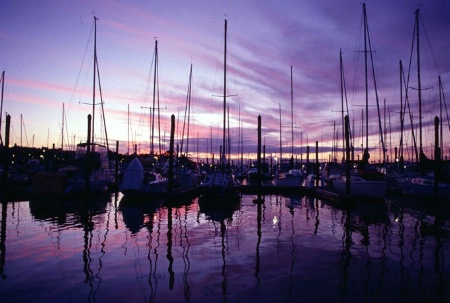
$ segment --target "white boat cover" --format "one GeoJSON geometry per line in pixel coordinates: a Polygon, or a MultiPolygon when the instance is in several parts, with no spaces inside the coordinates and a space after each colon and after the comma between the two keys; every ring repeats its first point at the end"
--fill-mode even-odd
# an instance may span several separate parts
{"type": "Polygon", "coordinates": [[[144,169],[139,159],[138,158],[134,158],[128,165],[124,172],[122,185],[124,190],[140,190],[142,186],[144,179],[144,169]]]}

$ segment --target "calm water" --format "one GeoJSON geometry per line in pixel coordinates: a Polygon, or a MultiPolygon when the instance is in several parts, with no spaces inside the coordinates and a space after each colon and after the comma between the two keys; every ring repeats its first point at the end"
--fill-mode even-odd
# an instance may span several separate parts
{"type": "Polygon", "coordinates": [[[436,210],[425,202],[414,203],[393,198],[380,205],[360,204],[353,210],[340,209],[317,199],[305,197],[264,196],[264,204],[254,204],[255,196],[244,195],[236,206],[219,211],[208,211],[198,198],[176,205],[159,207],[154,203],[135,205],[125,203],[120,195],[95,198],[86,205],[80,201],[31,201],[2,203],[1,208],[1,227],[0,302],[299,302],[450,302],[450,256],[449,243],[450,217],[445,209],[436,210]]]}

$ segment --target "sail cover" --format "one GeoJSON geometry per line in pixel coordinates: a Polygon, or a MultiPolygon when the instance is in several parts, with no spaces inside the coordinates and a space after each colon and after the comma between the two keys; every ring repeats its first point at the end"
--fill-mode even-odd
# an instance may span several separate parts
{"type": "Polygon", "coordinates": [[[124,190],[140,190],[144,180],[144,169],[139,159],[138,158],[134,158],[128,165],[124,172],[123,179],[123,183],[122,185],[124,190]]]}

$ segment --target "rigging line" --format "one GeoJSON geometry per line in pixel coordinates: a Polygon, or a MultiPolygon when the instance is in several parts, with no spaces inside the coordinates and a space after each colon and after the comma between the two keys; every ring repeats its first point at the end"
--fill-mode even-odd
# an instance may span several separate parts
{"type": "Polygon", "coordinates": [[[160,96],[159,77],[159,64],[157,64],[158,75],[156,76],[157,86],[157,94],[158,118],[158,137],[159,151],[160,156],[162,152],[162,146],[161,133],[160,108],[160,96]]]}
{"type": "MultiPolygon", "coordinates": [[[[189,98],[188,111],[188,115],[187,132],[186,149],[186,153],[188,156],[189,150],[189,146],[190,128],[191,108],[192,87],[192,64],[191,66],[191,70],[189,90],[189,98]]],[[[197,150],[198,148],[198,142],[197,144],[197,150]]],[[[198,134],[197,137],[198,139],[198,134]]]]}
{"type": "MultiPolygon", "coordinates": [[[[69,101],[69,106],[68,110],[70,108],[70,104],[72,103],[81,74],[82,69],[85,61],[87,52],[89,47],[93,31],[94,31],[94,27],[95,19],[92,24],[91,30],[89,35],[88,39],[83,56],[82,62],[80,67],[78,73],[74,88],[73,89],[71,97],[69,101]]],[[[81,99],[81,96],[80,97],[81,99]]]]}
{"type": "MultiPolygon", "coordinates": [[[[184,117],[183,126],[182,130],[181,143],[180,153],[181,155],[183,151],[184,139],[186,122],[187,117],[189,120],[188,112],[188,108],[190,108],[190,97],[191,91],[192,71],[192,65],[191,63],[190,69],[189,80],[186,98],[185,112],[184,117]]],[[[189,121],[188,123],[187,136],[187,141],[189,137],[189,121]]],[[[187,149],[186,154],[188,154],[188,150],[187,149]]]]}
{"type": "MultiPolygon", "coordinates": [[[[344,92],[346,107],[347,111],[347,115],[350,117],[349,113],[348,96],[347,98],[346,84],[345,75],[343,80],[344,84],[344,92]]],[[[353,131],[349,123],[349,138],[351,142],[353,138],[352,130],[353,131]]]]}
{"type": "MultiPolygon", "coordinates": [[[[408,91],[408,85],[407,87],[409,80],[409,73],[408,75],[408,79],[405,78],[405,76],[403,68],[402,67],[401,74],[403,82],[403,85],[405,89],[405,96],[404,98],[405,102],[403,106],[402,113],[403,111],[403,123],[405,118],[406,112],[407,107],[408,109],[408,111],[410,115],[411,120],[410,121],[412,127],[412,115],[410,107],[408,91]]],[[[413,132],[413,136],[414,136],[414,132],[413,132]]],[[[413,128],[412,130],[413,131],[413,128]]]]}
{"type": "MultiPolygon", "coordinates": [[[[228,33],[227,42],[227,56],[230,58],[226,60],[230,62],[227,63],[229,63],[228,66],[230,66],[230,71],[235,71],[236,69],[234,64],[234,60],[233,51],[230,51],[230,46],[231,44],[229,42],[229,35],[228,33]]],[[[237,96],[237,87],[236,74],[232,72],[231,72],[235,93],[231,95],[233,96],[237,96]]],[[[227,72],[228,75],[228,70],[227,72]]],[[[228,69],[228,67],[226,68],[228,69]]]]}
{"type": "Polygon", "coordinates": [[[409,99],[410,98],[406,98],[405,104],[406,103],[407,103],[408,109],[409,114],[410,118],[411,133],[413,140],[413,147],[415,152],[416,158],[417,163],[419,160],[417,150],[417,144],[414,129],[413,117],[413,113],[411,111],[409,99]]]}
{"type": "Polygon", "coordinates": [[[428,47],[430,50],[430,51],[432,59],[437,72],[438,70],[438,74],[439,72],[437,61],[435,56],[434,53],[431,42],[430,43],[430,38],[426,29],[425,30],[425,25],[421,16],[420,14],[419,16],[419,20],[421,23],[421,27],[426,39],[428,47]]]}
{"type": "MultiPolygon", "coordinates": [[[[68,104],[66,114],[66,119],[67,121],[67,116],[74,99],[75,95],[78,90],[78,104],[81,104],[82,95],[81,93],[86,85],[88,78],[88,77],[90,73],[88,72],[86,73],[82,87],[83,88],[78,88],[81,75],[86,59],[86,55],[88,52],[88,50],[92,36],[93,31],[94,33],[95,27],[95,18],[92,23],[91,30],[88,38],[83,56],[82,62],[78,72],[77,78],[68,104]]],[[[80,127],[80,123],[78,123],[78,132],[76,133],[80,133],[79,129],[80,127]]],[[[78,116],[78,121],[80,121],[80,116],[78,116]]],[[[89,62],[89,67],[92,65],[89,62]]],[[[89,68],[87,70],[88,71],[91,69],[89,68]]],[[[91,60],[88,61],[91,62],[93,61],[91,60]]]]}
{"type": "Polygon", "coordinates": [[[29,147],[27,134],[25,126],[25,122],[22,116],[22,124],[23,130],[25,134],[26,144],[27,147],[28,145],[29,147]]]}
{"type": "Polygon", "coordinates": [[[410,123],[412,135],[414,140],[414,144],[413,147],[416,155],[416,159],[418,163],[417,145],[414,132],[413,117],[410,106],[408,94],[411,73],[412,63],[414,48],[416,33],[416,24],[414,24],[413,31],[412,41],[410,53],[409,63],[407,76],[406,83],[405,81],[404,74],[403,76],[405,88],[405,109],[407,105],[410,117],[410,123]]]}
{"type": "MultiPolygon", "coordinates": [[[[362,52],[356,51],[355,52],[356,56],[354,56],[354,60],[353,64],[355,72],[355,74],[353,80],[353,86],[352,90],[353,102],[355,99],[356,95],[357,81],[360,77],[359,78],[357,74],[359,70],[359,66],[360,58],[359,60],[360,54],[362,52]]],[[[359,30],[357,34],[357,40],[356,38],[354,49],[359,49],[359,45],[363,42],[361,42],[362,38],[361,39],[364,20],[364,16],[361,16],[359,30]]]]}
{"type": "Polygon", "coordinates": [[[184,138],[185,127],[187,114],[187,110],[189,94],[189,84],[188,87],[186,98],[185,111],[184,115],[183,128],[182,126],[181,141],[180,154],[184,153],[183,152],[184,138]]]}
{"type": "MultiPolygon", "coordinates": [[[[151,63],[146,83],[147,84],[144,93],[143,99],[144,103],[144,107],[140,108],[145,108],[148,102],[149,103],[150,103],[149,99],[150,91],[150,83],[151,85],[153,67],[155,62],[155,49],[152,55],[151,63]]],[[[139,133],[142,133],[142,129],[144,128],[146,113],[145,115],[145,111],[141,111],[139,119],[138,128],[139,133]]],[[[151,109],[149,116],[151,120],[151,111],[151,109]]],[[[149,108],[153,107],[151,106],[153,105],[149,104],[149,108]]],[[[151,127],[151,121],[149,123],[149,127],[151,127]]],[[[150,128],[149,131],[151,131],[150,128]]]]}
{"type": "Polygon", "coordinates": [[[386,152],[383,135],[381,123],[381,119],[379,107],[379,98],[377,88],[376,76],[375,73],[373,56],[372,47],[372,43],[370,38],[369,27],[367,23],[368,42],[369,42],[370,57],[372,66],[372,70],[374,86],[378,111],[378,117],[379,131],[381,139],[382,146],[383,152],[383,158],[385,162],[385,152],[386,152]]]}
{"type": "MultiPolygon", "coordinates": [[[[345,74],[345,67],[343,63],[342,66],[342,75],[343,85],[344,95],[346,106],[347,114],[350,118],[349,109],[347,95],[346,85],[345,74]]],[[[349,123],[349,138],[351,142],[352,140],[352,132],[349,123]]]]}
{"type": "Polygon", "coordinates": [[[102,93],[100,77],[99,66],[97,56],[96,58],[96,62],[98,81],[100,97],[100,102],[102,111],[103,125],[105,134],[105,138],[106,142],[107,151],[109,151],[109,144],[107,132],[106,123],[106,119],[105,115],[103,98],[102,93]]]}
{"type": "Polygon", "coordinates": [[[441,83],[442,97],[446,113],[448,124],[449,130],[450,132],[450,121],[449,117],[448,110],[446,102],[445,95],[443,87],[442,82],[441,83]]]}
{"type": "MultiPolygon", "coordinates": [[[[63,133],[65,130],[66,134],[66,138],[69,138],[69,134],[67,124],[67,112],[65,109],[63,115],[64,115],[63,119],[64,117],[64,125],[62,125],[63,129],[63,133]]],[[[70,150],[71,149],[70,144],[70,140],[67,140],[66,144],[66,148],[70,150]]],[[[64,107],[64,102],[63,105],[64,107]]]]}

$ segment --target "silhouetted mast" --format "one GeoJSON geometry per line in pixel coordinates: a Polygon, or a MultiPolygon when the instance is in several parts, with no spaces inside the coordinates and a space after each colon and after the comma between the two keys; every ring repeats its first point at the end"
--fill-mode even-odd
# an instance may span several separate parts
{"type": "Polygon", "coordinates": [[[226,146],[226,91],[227,93],[226,86],[226,82],[227,54],[227,20],[225,19],[224,28],[225,26],[224,43],[224,82],[223,91],[224,89],[223,96],[223,134],[222,151],[221,160],[222,164],[225,164],[226,146]]]}
{"type": "Polygon", "coordinates": [[[420,65],[420,53],[419,32],[419,10],[417,9],[415,14],[415,18],[417,46],[417,66],[418,86],[418,90],[419,112],[419,148],[420,156],[421,158],[423,154],[422,135],[422,105],[421,86],[420,65]]]}
{"type": "MultiPolygon", "coordinates": [[[[96,41],[96,23],[98,19],[98,18],[94,16],[94,58],[93,77],[93,97],[92,108],[91,137],[92,142],[94,141],[94,137],[95,115],[95,106],[96,84],[97,60],[96,41]]],[[[93,146],[92,151],[95,150],[93,146]]]]}
{"type": "Polygon", "coordinates": [[[5,71],[2,72],[1,81],[2,85],[1,94],[0,113],[0,145],[3,145],[2,134],[1,136],[2,125],[3,101],[4,84],[5,78],[5,71]]]}

